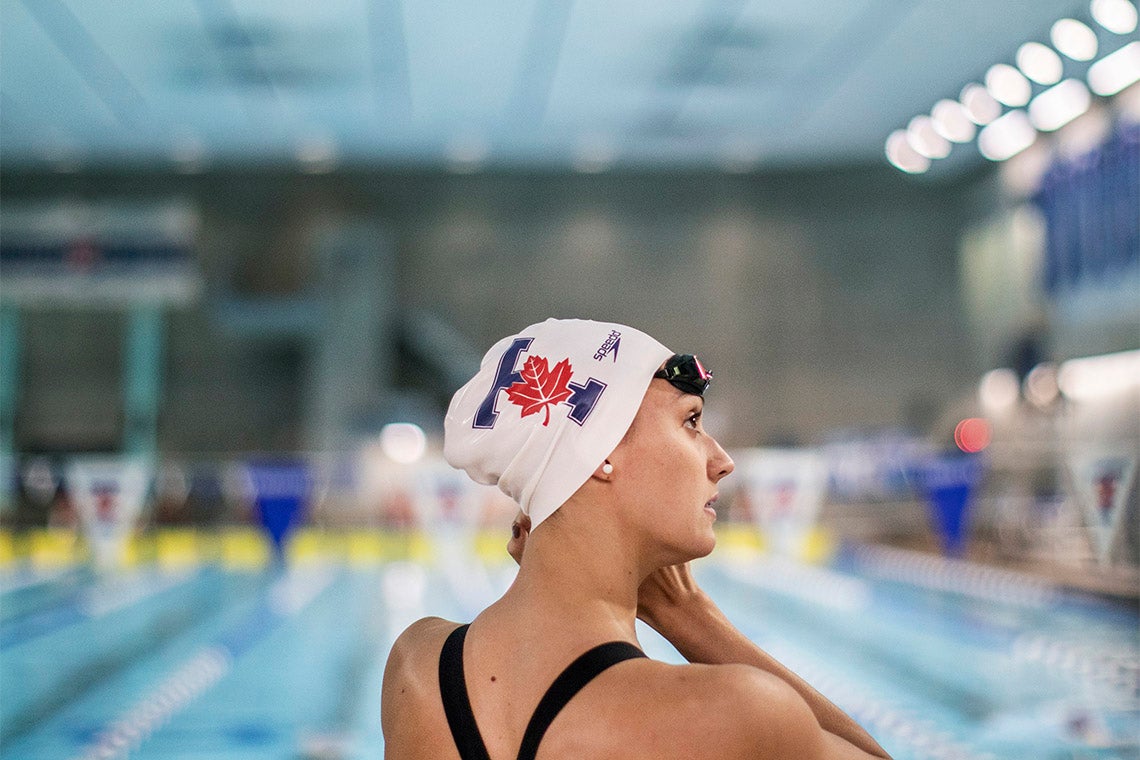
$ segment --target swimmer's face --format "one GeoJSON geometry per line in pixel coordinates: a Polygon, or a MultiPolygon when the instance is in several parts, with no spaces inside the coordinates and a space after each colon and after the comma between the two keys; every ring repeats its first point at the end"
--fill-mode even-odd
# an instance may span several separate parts
{"type": "Polygon", "coordinates": [[[701,419],[705,402],[701,397],[680,391],[665,380],[653,379],[627,435],[608,459],[615,467],[613,485],[620,490],[620,504],[629,505],[628,519],[665,552],[664,560],[672,564],[710,553],[715,543],[712,526],[716,516],[711,504],[718,494],[718,482],[733,470],[733,462],[721,446],[705,432],[701,419]]]}

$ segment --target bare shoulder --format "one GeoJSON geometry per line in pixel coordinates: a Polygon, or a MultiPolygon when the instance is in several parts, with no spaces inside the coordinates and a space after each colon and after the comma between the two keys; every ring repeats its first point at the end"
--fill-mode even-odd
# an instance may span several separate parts
{"type": "Polygon", "coordinates": [[[459,624],[437,617],[429,617],[418,620],[402,632],[391,648],[386,665],[384,681],[384,692],[387,697],[391,689],[406,680],[416,683],[422,682],[423,678],[418,676],[428,660],[435,661],[438,657],[444,640],[459,624]]]}
{"type": "Polygon", "coordinates": [[[689,758],[702,757],[763,759],[793,757],[807,759],[821,756],[823,737],[822,732],[808,705],[785,681],[748,665],[672,665],[651,661],[642,661],[641,666],[626,670],[624,689],[614,689],[601,699],[614,701],[613,710],[624,715],[624,730],[653,744],[641,748],[640,756],[689,758]],[[639,730],[629,731],[635,724],[639,730]]]}
{"type": "Polygon", "coordinates": [[[426,617],[418,620],[406,628],[395,641],[392,648],[390,657],[404,658],[418,654],[426,647],[440,647],[443,641],[459,624],[439,617],[426,617]]]}
{"type": "Polygon", "coordinates": [[[425,734],[432,735],[425,727],[440,723],[443,719],[437,679],[428,676],[436,672],[440,650],[446,637],[457,627],[457,623],[434,617],[419,620],[408,627],[393,644],[386,664],[382,689],[381,708],[381,721],[385,737],[387,757],[448,757],[446,748],[432,748],[433,742],[417,738],[425,734]]]}
{"type": "Polygon", "coordinates": [[[720,691],[719,703],[723,714],[731,716],[732,727],[725,728],[734,741],[747,750],[747,756],[756,758],[779,757],[815,758],[823,749],[823,732],[807,702],[783,679],[754,667],[743,665],[711,666],[713,687],[720,691]]]}

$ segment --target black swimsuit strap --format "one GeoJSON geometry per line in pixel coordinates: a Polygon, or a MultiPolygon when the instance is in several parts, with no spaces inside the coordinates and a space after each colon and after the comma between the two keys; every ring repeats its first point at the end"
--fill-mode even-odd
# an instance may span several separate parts
{"type": "Polygon", "coordinates": [[[447,720],[462,760],[490,760],[475,720],[467,692],[463,667],[463,647],[468,625],[460,625],[448,636],[442,648],[439,664],[439,677],[441,694],[447,720]]]}
{"type": "Polygon", "coordinates": [[[567,667],[550,686],[535,710],[525,732],[517,760],[534,760],[539,744],[549,726],[565,705],[586,685],[599,674],[613,665],[629,659],[647,657],[640,649],[627,642],[616,641],[602,644],[587,651],[567,667]]]}
{"type": "MultiPolygon", "coordinates": [[[[566,667],[551,685],[538,704],[526,729],[518,755],[518,760],[534,760],[539,744],[550,725],[566,704],[587,684],[601,672],[622,661],[646,656],[639,648],[627,642],[615,641],[592,648],[566,667]]],[[[462,760],[491,760],[477,726],[467,692],[463,667],[463,645],[469,625],[463,625],[456,628],[446,639],[441,652],[439,664],[440,691],[449,726],[462,760]]]]}

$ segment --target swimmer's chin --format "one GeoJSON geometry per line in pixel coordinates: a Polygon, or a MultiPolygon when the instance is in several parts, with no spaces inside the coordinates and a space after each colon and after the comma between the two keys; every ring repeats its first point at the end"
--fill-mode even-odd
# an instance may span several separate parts
{"type": "Polygon", "coordinates": [[[694,555],[692,559],[699,559],[708,556],[715,549],[717,541],[717,536],[712,530],[710,525],[708,540],[705,545],[701,546],[694,555]]]}

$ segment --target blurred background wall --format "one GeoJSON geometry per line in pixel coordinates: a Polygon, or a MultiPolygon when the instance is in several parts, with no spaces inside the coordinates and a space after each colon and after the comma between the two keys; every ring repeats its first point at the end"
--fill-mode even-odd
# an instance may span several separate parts
{"type": "MultiPolygon", "coordinates": [[[[985,363],[970,346],[958,273],[957,248],[984,179],[924,186],[899,183],[891,169],[851,169],[841,171],[727,175],[719,173],[551,174],[352,173],[317,175],[249,171],[188,177],[148,173],[40,174],[6,173],[2,182],[7,203],[131,202],[165,198],[183,200],[199,217],[194,250],[205,284],[194,303],[166,310],[159,445],[166,452],[284,450],[338,442],[322,440],[312,406],[330,383],[365,383],[346,429],[377,422],[401,403],[436,411],[453,388],[438,363],[417,354],[415,334],[444,325],[468,353],[452,360],[469,362],[505,334],[552,315],[618,320],[641,327],[677,349],[699,352],[718,375],[711,420],[729,445],[818,442],[830,429],[868,425],[931,426],[945,400],[969,391],[985,363]],[[343,315],[337,330],[367,333],[380,361],[354,379],[352,365],[323,380],[316,365],[324,321],[355,294],[374,301],[379,314],[359,320],[343,315]],[[328,259],[329,239],[350,234],[360,254],[376,260],[364,270],[328,259]],[[361,290],[344,290],[343,282],[362,276],[361,290]]],[[[119,309],[33,308],[25,311],[16,442],[21,450],[114,450],[121,438],[124,317],[119,309]]]]}

